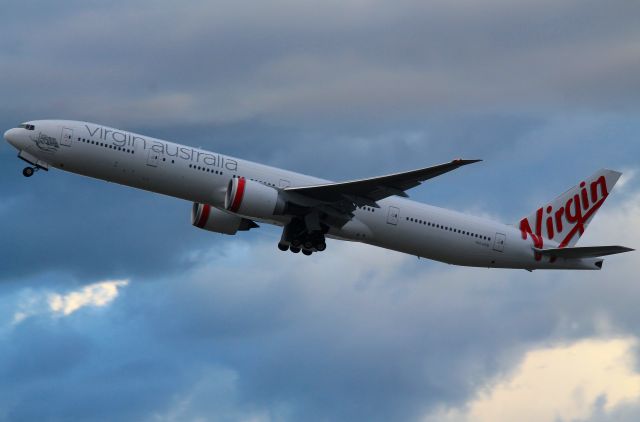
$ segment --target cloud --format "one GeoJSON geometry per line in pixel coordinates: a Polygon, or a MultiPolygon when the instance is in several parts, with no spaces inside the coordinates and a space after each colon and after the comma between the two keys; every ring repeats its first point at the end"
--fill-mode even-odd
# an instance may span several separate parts
{"type": "Polygon", "coordinates": [[[486,421],[509,420],[533,421],[582,420],[597,412],[600,417],[610,415],[626,405],[640,401],[640,374],[636,370],[634,354],[638,341],[635,337],[604,339],[594,338],[528,351],[514,372],[478,392],[472,401],[459,408],[441,411],[426,417],[424,421],[486,421]]]}
{"type": "Polygon", "coordinates": [[[29,289],[22,296],[25,298],[18,304],[18,308],[13,315],[13,324],[18,324],[31,316],[47,314],[53,317],[58,316],[68,316],[82,308],[87,307],[103,307],[108,305],[117,298],[120,289],[128,285],[130,280],[108,280],[86,285],[77,290],[63,293],[40,291],[29,289]]]}
{"type": "MultiPolygon", "coordinates": [[[[275,123],[302,120],[343,121],[347,119],[419,119],[426,114],[510,112],[516,109],[535,113],[550,108],[558,110],[637,111],[637,93],[627,88],[638,84],[637,46],[640,33],[632,17],[638,13],[637,5],[623,1],[608,2],[606,8],[596,1],[559,3],[528,1],[505,8],[501,2],[489,1],[464,3],[401,1],[390,7],[382,2],[329,2],[297,4],[287,1],[273,1],[243,9],[229,1],[201,4],[191,1],[178,7],[171,3],[113,3],[109,7],[81,4],[55,13],[56,19],[40,12],[29,16],[35,23],[27,34],[10,25],[5,31],[10,41],[0,66],[5,85],[19,105],[37,115],[52,110],[92,121],[99,117],[115,125],[141,125],[165,126],[183,122],[226,123],[262,118],[275,123]],[[47,86],[48,96],[38,94],[47,86]],[[70,94],[75,101],[63,100],[70,94]]],[[[19,18],[24,9],[7,10],[8,16],[19,18]]]]}
{"type": "MultiPolygon", "coordinates": [[[[192,268],[179,275],[132,280],[124,294],[110,303],[108,312],[90,313],[74,312],[61,319],[37,314],[0,335],[8,348],[0,352],[0,378],[14,386],[0,401],[0,408],[13,418],[88,419],[182,420],[255,418],[259,420],[415,420],[442,409],[463,409],[486,391],[504,392],[501,388],[519,380],[532,389],[542,360],[551,368],[569,351],[602,351],[602,359],[594,358],[592,375],[606,377],[600,370],[618,354],[624,355],[640,335],[635,301],[633,256],[611,257],[602,272],[580,273],[523,272],[457,268],[359,244],[331,241],[326,252],[308,257],[279,252],[274,246],[278,238],[268,233],[257,239],[225,238],[224,247],[205,247],[193,255],[192,268]],[[73,360],[66,359],[59,338],[67,337],[77,351],[73,360]],[[43,406],[34,406],[32,398],[38,395],[43,406]],[[47,377],[38,389],[32,382],[47,377]]],[[[624,195],[618,202],[608,203],[591,225],[591,231],[603,223],[610,229],[633,220],[640,194],[624,195]],[[614,222],[608,212],[619,213],[614,222]]],[[[630,409],[619,390],[607,388],[613,408],[593,403],[598,394],[587,388],[595,378],[585,384],[584,403],[594,411],[581,414],[585,407],[565,414],[589,417],[599,411],[611,416],[630,409]]],[[[623,362],[610,367],[624,381],[632,369],[623,362]]],[[[558,406],[571,402],[572,397],[558,393],[558,406]]]]}
{"type": "Polygon", "coordinates": [[[78,291],[73,291],[62,295],[55,293],[48,295],[48,303],[51,311],[55,313],[67,316],[83,307],[89,306],[98,307],[102,307],[107,305],[117,297],[119,288],[129,285],[129,280],[115,280],[113,281],[105,281],[85,286],[78,291]]]}
{"type": "Polygon", "coordinates": [[[637,173],[637,169],[625,169],[621,172],[623,173],[616,185],[616,188],[618,192],[622,191],[626,191],[631,183],[636,177],[637,173]]]}
{"type": "MultiPolygon", "coordinates": [[[[600,394],[589,389],[599,384],[597,377],[610,377],[608,382],[636,380],[637,375],[627,360],[614,367],[620,379],[604,369],[617,355],[633,353],[638,331],[621,310],[620,296],[631,298],[622,306],[638,324],[632,297],[636,297],[632,255],[609,258],[604,271],[590,273],[542,272],[526,275],[519,272],[453,268],[365,246],[332,242],[327,254],[302,261],[292,254],[283,254],[264,244],[235,244],[220,262],[218,251],[200,260],[209,263],[195,270],[192,279],[182,282],[180,291],[168,291],[173,309],[189,309],[158,332],[168,342],[181,342],[191,338],[207,339],[212,348],[222,339],[242,346],[242,353],[235,347],[222,351],[218,358],[234,370],[234,399],[253,409],[271,409],[284,405],[290,420],[300,418],[349,420],[360,418],[378,420],[414,420],[441,407],[462,409],[456,415],[465,416],[464,407],[484,392],[519,380],[526,388],[537,388],[533,381],[548,372],[536,373],[537,362],[545,361],[548,367],[561,364],[567,352],[602,354],[602,358],[590,354],[591,366],[575,358],[576,364],[594,371],[577,372],[588,379],[581,384],[581,378],[566,379],[565,389],[557,392],[557,408],[567,405],[570,417],[587,417],[597,411],[595,403],[600,394]],[[580,384],[585,388],[584,405],[572,408],[572,388],[580,384]],[[251,255],[251,266],[246,266],[246,257],[251,255]],[[321,404],[332,401],[331,410],[321,404]]],[[[591,227],[604,223],[603,231],[635,219],[631,204],[639,203],[639,196],[631,196],[606,206],[591,227]],[[619,213],[618,219],[607,215],[606,211],[619,213]]],[[[600,385],[610,393],[608,415],[621,411],[634,397],[600,385]]],[[[204,416],[203,407],[193,402],[189,414],[204,416]]],[[[521,409],[527,402],[514,402],[514,413],[521,409]]],[[[166,305],[159,305],[158,317],[166,305]]]]}

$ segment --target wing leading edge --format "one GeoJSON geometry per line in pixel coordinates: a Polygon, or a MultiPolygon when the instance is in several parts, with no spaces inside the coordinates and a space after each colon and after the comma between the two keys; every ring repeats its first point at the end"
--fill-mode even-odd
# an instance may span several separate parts
{"type": "Polygon", "coordinates": [[[285,191],[302,195],[325,204],[339,203],[347,201],[352,203],[356,206],[367,205],[377,207],[376,201],[395,195],[407,197],[406,191],[421,184],[425,181],[466,165],[478,162],[483,160],[468,160],[458,159],[450,162],[434,166],[405,172],[358,180],[309,186],[285,188],[285,191]]]}

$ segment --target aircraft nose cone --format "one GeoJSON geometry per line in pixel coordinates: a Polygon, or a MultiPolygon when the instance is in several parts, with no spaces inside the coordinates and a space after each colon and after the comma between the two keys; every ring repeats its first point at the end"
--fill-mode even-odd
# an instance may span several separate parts
{"type": "Polygon", "coordinates": [[[4,137],[7,142],[16,148],[19,149],[19,138],[18,129],[15,128],[7,130],[4,134],[4,137]]]}

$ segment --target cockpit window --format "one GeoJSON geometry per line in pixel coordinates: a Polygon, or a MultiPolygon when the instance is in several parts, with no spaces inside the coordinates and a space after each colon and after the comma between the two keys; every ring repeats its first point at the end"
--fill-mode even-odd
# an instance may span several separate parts
{"type": "Polygon", "coordinates": [[[18,127],[28,130],[34,130],[35,128],[35,126],[31,124],[22,124],[18,127]]]}

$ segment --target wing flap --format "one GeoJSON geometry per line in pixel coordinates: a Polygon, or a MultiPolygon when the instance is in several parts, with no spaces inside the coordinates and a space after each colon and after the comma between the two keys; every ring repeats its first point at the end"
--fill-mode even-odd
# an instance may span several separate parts
{"type": "Polygon", "coordinates": [[[534,248],[535,252],[539,253],[546,256],[569,259],[593,258],[634,251],[634,249],[621,246],[591,246],[587,247],[571,247],[544,249],[534,248]]]}

